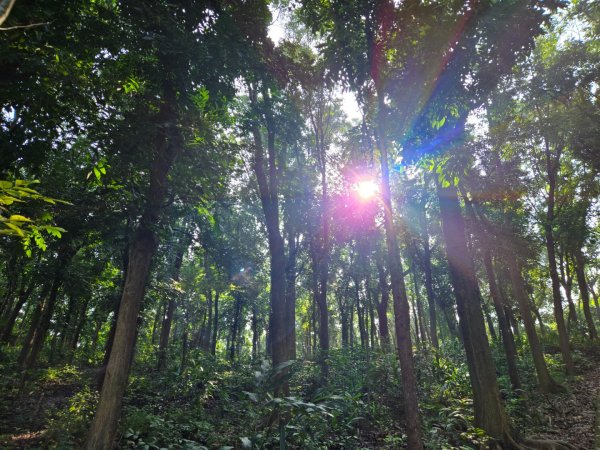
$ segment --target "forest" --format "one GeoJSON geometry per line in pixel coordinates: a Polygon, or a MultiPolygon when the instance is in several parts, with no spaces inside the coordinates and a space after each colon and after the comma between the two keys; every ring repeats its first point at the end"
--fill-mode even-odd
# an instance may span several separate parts
{"type": "Polygon", "coordinates": [[[0,447],[10,449],[219,449],[458,449],[600,449],[600,1],[579,0],[0,0],[0,447]]]}

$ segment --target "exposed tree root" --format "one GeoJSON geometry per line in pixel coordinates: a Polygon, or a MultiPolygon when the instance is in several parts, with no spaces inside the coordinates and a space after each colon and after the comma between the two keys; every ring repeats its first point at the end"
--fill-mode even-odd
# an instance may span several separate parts
{"type": "Polygon", "coordinates": [[[518,439],[508,433],[504,435],[503,440],[494,440],[489,445],[489,450],[577,450],[577,448],[566,442],[557,440],[527,439],[518,439]]]}

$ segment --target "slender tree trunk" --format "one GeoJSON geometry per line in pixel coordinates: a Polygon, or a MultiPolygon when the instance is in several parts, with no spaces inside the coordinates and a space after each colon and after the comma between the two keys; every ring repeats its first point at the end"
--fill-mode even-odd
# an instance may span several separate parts
{"type": "Polygon", "coordinates": [[[68,345],[69,347],[69,354],[68,359],[69,363],[72,363],[83,328],[86,322],[87,316],[87,309],[89,302],[89,298],[86,298],[81,307],[78,316],[77,324],[68,345]]]}
{"type": "MultiPolygon", "coordinates": [[[[167,365],[167,356],[170,333],[173,319],[177,305],[176,293],[171,293],[166,310],[162,325],[159,343],[157,366],[158,370],[164,370],[167,365]]],[[[178,248],[173,265],[172,278],[173,281],[178,282],[180,274],[184,253],[187,248],[187,238],[182,238],[182,242],[179,242],[178,248]]]]}
{"type": "Polygon", "coordinates": [[[288,257],[286,267],[286,322],[288,354],[288,359],[296,360],[296,332],[295,317],[296,301],[297,255],[296,234],[290,231],[288,234],[288,257]]]}
{"type": "Polygon", "coordinates": [[[375,349],[377,344],[376,341],[376,336],[377,332],[375,323],[374,300],[373,294],[371,286],[370,274],[367,274],[366,284],[367,294],[367,304],[368,312],[369,324],[370,348],[375,349]]]}
{"type": "MultiPolygon", "coordinates": [[[[254,139],[254,171],[258,182],[259,192],[267,230],[270,261],[270,297],[271,315],[269,327],[269,332],[273,367],[277,367],[288,360],[285,283],[285,269],[286,263],[284,242],[280,231],[278,189],[278,168],[276,163],[275,138],[274,126],[270,114],[270,97],[265,87],[263,91],[263,97],[267,118],[267,153],[268,177],[266,170],[263,142],[258,123],[253,123],[252,132],[254,139]]],[[[250,87],[251,102],[256,106],[257,99],[255,91],[250,87]]],[[[281,391],[286,394],[288,390],[287,383],[283,383],[281,391]]],[[[281,373],[282,378],[285,373],[281,373]]]]}
{"type": "Polygon", "coordinates": [[[31,341],[30,350],[27,355],[23,360],[22,369],[26,370],[30,369],[34,366],[47,334],[51,319],[62,282],[62,265],[59,261],[59,268],[57,268],[56,274],[48,297],[41,312],[40,318],[31,341]]]}
{"type": "Polygon", "coordinates": [[[418,314],[416,308],[415,302],[413,300],[412,305],[413,327],[414,331],[415,341],[417,348],[421,348],[422,344],[419,331],[418,314]]]}
{"type": "Polygon", "coordinates": [[[228,351],[229,358],[232,362],[235,358],[236,352],[236,347],[238,336],[238,332],[240,332],[240,327],[242,308],[242,301],[241,294],[239,293],[235,296],[234,315],[230,331],[229,346],[230,344],[228,351]]]}
{"type": "Polygon", "coordinates": [[[377,306],[377,310],[379,322],[379,334],[382,348],[386,351],[389,350],[390,344],[389,328],[387,314],[389,302],[389,287],[387,279],[387,275],[384,269],[383,262],[378,260],[377,266],[379,277],[379,286],[381,294],[381,299],[377,306]]]}
{"type": "Polygon", "coordinates": [[[417,450],[423,448],[423,442],[417,392],[417,386],[412,351],[412,343],[410,333],[410,314],[408,301],[397,239],[397,232],[393,218],[388,159],[388,147],[386,141],[383,120],[385,112],[385,105],[382,91],[378,91],[379,112],[378,123],[378,139],[380,154],[382,185],[382,197],[384,213],[384,224],[387,247],[387,261],[391,279],[392,295],[395,320],[395,330],[402,377],[406,419],[406,425],[408,440],[408,448],[417,450]]]}
{"type": "Polygon", "coordinates": [[[439,344],[437,334],[437,319],[433,286],[433,281],[431,263],[431,253],[427,220],[424,208],[422,212],[419,216],[419,220],[421,231],[421,235],[423,243],[423,266],[425,278],[425,284],[428,304],[430,335],[432,345],[434,349],[439,350],[439,344]]]}
{"type": "Polygon", "coordinates": [[[499,283],[498,289],[504,306],[504,309],[507,320],[510,325],[512,329],[513,335],[520,339],[521,333],[518,324],[513,311],[513,306],[506,290],[506,286],[510,284],[510,275],[507,274],[505,269],[502,264],[497,272],[499,283]]]}
{"type": "Polygon", "coordinates": [[[481,296],[478,285],[473,261],[468,249],[465,234],[465,228],[456,188],[452,185],[443,189],[438,182],[437,187],[442,223],[442,228],[450,270],[450,276],[457,302],[457,307],[473,392],[475,419],[474,424],[496,439],[505,441],[511,439],[511,432],[500,396],[494,365],[485,330],[481,296]]]}
{"type": "Polygon", "coordinates": [[[567,320],[567,331],[570,333],[572,326],[578,323],[578,319],[577,310],[572,297],[572,291],[573,279],[569,264],[568,258],[566,256],[563,252],[559,252],[558,258],[559,268],[560,282],[564,289],[567,301],[569,312],[567,320]]]}
{"type": "Polygon", "coordinates": [[[483,299],[482,300],[482,308],[487,325],[488,331],[489,329],[490,336],[493,341],[497,341],[498,338],[495,330],[492,318],[490,312],[488,303],[483,299]]]}
{"type": "MultiPolygon", "coordinates": [[[[0,343],[7,343],[11,342],[12,332],[16,321],[21,310],[23,306],[30,296],[35,286],[35,281],[33,277],[28,286],[25,290],[22,279],[21,287],[19,291],[17,303],[14,306],[10,314],[4,323],[0,336],[0,343]]],[[[47,293],[43,296],[47,295],[47,293]]]]}
{"type": "Polygon", "coordinates": [[[366,330],[365,326],[364,309],[361,305],[360,287],[361,283],[357,278],[353,278],[355,290],[354,289],[355,299],[355,304],[357,315],[358,324],[359,330],[359,335],[362,349],[366,349],[368,347],[366,330]]]}
{"type": "Polygon", "coordinates": [[[597,333],[590,308],[589,293],[585,276],[585,258],[580,248],[575,251],[575,267],[580,296],[588,329],[590,340],[597,340],[597,333]]]}
{"type": "Polygon", "coordinates": [[[210,350],[212,355],[215,356],[216,354],[216,347],[218,339],[219,307],[219,298],[220,294],[218,291],[215,293],[214,304],[213,329],[213,334],[211,338],[211,346],[210,350]]]}
{"type": "Polygon", "coordinates": [[[258,323],[257,309],[256,305],[253,305],[252,310],[251,324],[252,334],[252,359],[255,360],[257,359],[259,350],[258,345],[258,334],[259,336],[258,323]]]}
{"type": "Polygon", "coordinates": [[[594,300],[594,302],[596,313],[599,319],[600,319],[600,302],[597,294],[593,286],[594,283],[589,282],[591,283],[588,283],[589,292],[591,292],[594,300]]]}
{"type": "Polygon", "coordinates": [[[552,287],[552,295],[554,308],[554,312],[559,338],[559,344],[563,361],[567,375],[574,375],[574,365],[571,354],[569,340],[564,318],[560,288],[560,283],[558,274],[553,230],[556,180],[559,158],[551,158],[548,141],[545,142],[547,172],[549,189],[547,201],[546,219],[544,225],[547,255],[552,287]]]}
{"type": "Polygon", "coordinates": [[[154,230],[158,221],[166,195],[167,177],[177,152],[182,143],[182,139],[177,128],[178,116],[176,109],[176,94],[170,83],[166,82],[163,89],[163,98],[157,118],[157,127],[154,151],[154,159],[150,172],[150,185],[145,200],[145,209],[131,244],[129,263],[119,309],[114,341],[110,354],[99,402],[85,445],[86,450],[110,450],[113,446],[124,393],[134,352],[138,317],[144,295],[151,262],[157,247],[157,239],[154,230]]]}
{"type": "Polygon", "coordinates": [[[531,312],[524,282],[519,264],[513,255],[506,255],[505,261],[509,269],[511,279],[513,287],[513,291],[519,306],[533,360],[537,375],[540,391],[544,393],[555,392],[560,392],[562,388],[557,382],[553,380],[548,371],[543,352],[542,347],[538,338],[531,312]]]}
{"type": "Polygon", "coordinates": [[[413,279],[413,283],[415,295],[415,301],[418,319],[418,324],[422,342],[424,346],[429,339],[427,334],[427,330],[425,320],[423,308],[421,300],[421,296],[416,272],[416,268],[414,263],[411,268],[412,275],[413,279]]]}
{"type": "Polygon", "coordinates": [[[497,284],[493,268],[493,262],[490,250],[485,250],[483,256],[483,261],[490,289],[490,293],[498,319],[504,349],[506,357],[509,375],[513,389],[516,390],[521,388],[521,384],[516,363],[516,348],[512,334],[504,312],[504,307],[497,284]]]}

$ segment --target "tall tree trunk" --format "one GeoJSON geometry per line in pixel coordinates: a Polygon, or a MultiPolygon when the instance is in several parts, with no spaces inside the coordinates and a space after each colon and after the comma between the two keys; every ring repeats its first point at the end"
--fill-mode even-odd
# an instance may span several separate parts
{"type": "Polygon", "coordinates": [[[509,376],[514,390],[521,389],[521,384],[516,363],[516,348],[512,334],[504,312],[504,307],[496,281],[491,253],[489,249],[484,251],[483,257],[483,261],[490,289],[490,293],[496,312],[507,362],[509,376]]]}
{"type": "Polygon", "coordinates": [[[376,339],[376,334],[377,332],[375,322],[374,302],[375,298],[374,298],[371,284],[370,273],[367,274],[366,283],[367,304],[369,323],[369,328],[368,326],[370,341],[370,348],[375,349],[377,344],[376,339]]]}
{"type": "Polygon", "coordinates": [[[593,286],[594,282],[589,282],[588,285],[589,292],[591,292],[594,300],[596,314],[600,320],[600,304],[599,297],[593,286]]]}
{"type": "Polygon", "coordinates": [[[498,278],[499,284],[498,288],[504,307],[505,314],[508,322],[512,329],[513,335],[520,339],[521,333],[518,323],[513,311],[513,306],[511,302],[508,294],[506,290],[506,286],[510,285],[510,275],[506,271],[505,267],[502,264],[500,267],[496,267],[497,271],[498,278]]]}
{"type": "Polygon", "coordinates": [[[12,332],[16,321],[23,306],[30,296],[35,286],[35,278],[33,277],[30,281],[28,286],[25,290],[24,281],[23,277],[21,281],[21,286],[19,290],[18,299],[11,312],[3,324],[2,330],[0,334],[0,343],[7,343],[11,342],[12,332]]]}
{"type": "Polygon", "coordinates": [[[423,266],[425,277],[425,283],[428,305],[430,333],[431,342],[434,349],[439,350],[439,344],[437,334],[437,321],[435,296],[433,288],[433,281],[431,263],[431,251],[429,241],[429,236],[425,214],[423,213],[421,221],[421,225],[423,244],[423,266]]]}
{"type": "Polygon", "coordinates": [[[590,338],[592,340],[597,340],[597,333],[590,308],[589,294],[585,274],[585,258],[580,248],[575,251],[575,267],[580,296],[581,301],[583,305],[584,314],[586,321],[590,338]]]}
{"type": "Polygon", "coordinates": [[[408,448],[413,449],[423,449],[423,442],[418,404],[417,387],[412,351],[412,343],[410,333],[410,313],[403,272],[393,215],[388,162],[388,150],[383,123],[385,108],[383,93],[378,91],[379,114],[378,121],[378,141],[380,153],[382,184],[382,196],[384,215],[384,224],[387,247],[387,261],[391,279],[392,295],[395,320],[395,329],[401,370],[406,417],[406,425],[408,440],[408,448]]]}
{"type": "Polygon", "coordinates": [[[438,182],[437,187],[442,223],[442,228],[450,270],[450,276],[457,303],[457,309],[473,392],[475,425],[485,430],[487,434],[498,440],[511,440],[511,432],[500,396],[494,365],[485,329],[481,296],[477,282],[473,260],[467,247],[464,222],[456,188],[452,185],[444,189],[438,182]]]}
{"type": "Polygon", "coordinates": [[[556,260],[554,236],[553,232],[556,179],[560,157],[560,153],[555,158],[551,157],[548,141],[545,141],[546,163],[549,189],[547,199],[546,219],[544,224],[545,238],[549,269],[552,285],[552,293],[554,309],[554,313],[559,337],[559,344],[563,361],[567,375],[574,375],[574,364],[572,359],[568,335],[565,323],[560,290],[560,284],[556,260]]]}
{"type": "Polygon", "coordinates": [[[165,82],[163,89],[163,99],[158,113],[154,151],[154,158],[150,172],[150,185],[145,200],[145,209],[132,241],[128,267],[119,309],[114,341],[110,354],[99,402],[85,445],[86,450],[110,450],[113,446],[124,393],[134,352],[138,317],[144,295],[151,262],[157,247],[157,238],[154,231],[166,197],[167,177],[178,150],[182,144],[182,139],[177,128],[178,116],[176,109],[176,94],[169,82],[165,82]]]}
{"type": "Polygon", "coordinates": [[[296,297],[297,259],[297,234],[289,230],[288,235],[288,257],[286,267],[286,322],[288,354],[288,359],[296,360],[296,332],[295,319],[296,297]]]}
{"type": "Polygon", "coordinates": [[[385,351],[389,350],[390,344],[389,328],[387,314],[389,302],[389,287],[387,279],[387,275],[383,266],[383,262],[378,259],[377,262],[377,266],[379,278],[379,286],[381,294],[381,299],[377,305],[377,310],[379,322],[379,331],[381,346],[385,351]]]}
{"type": "Polygon", "coordinates": [[[573,301],[572,295],[573,279],[567,255],[560,251],[558,257],[560,279],[559,279],[564,289],[567,301],[569,312],[567,320],[567,331],[570,333],[573,325],[578,323],[577,309],[573,301]]]}
{"type": "Polygon", "coordinates": [[[82,302],[78,315],[77,324],[74,331],[68,344],[68,352],[69,350],[68,359],[69,363],[72,363],[83,328],[86,322],[87,316],[87,309],[89,302],[89,298],[86,297],[85,301],[82,302]]]}
{"type": "MultiPolygon", "coordinates": [[[[109,333],[108,338],[105,345],[103,361],[96,376],[96,382],[97,390],[101,392],[107,367],[114,341],[120,306],[120,302],[123,296],[129,263],[130,243],[128,238],[130,227],[130,222],[129,218],[126,222],[124,235],[126,236],[124,248],[122,254],[122,270],[121,287],[119,295],[115,298],[114,303],[113,316],[109,333]]],[[[156,324],[152,333],[152,342],[154,345],[155,337],[156,324]]],[[[97,343],[97,338],[94,343],[94,349],[97,343]]],[[[154,319],[158,320],[158,316],[154,319]]]]}
{"type": "Polygon", "coordinates": [[[412,275],[413,279],[413,283],[415,295],[415,301],[417,312],[418,320],[418,324],[422,342],[424,346],[429,339],[427,334],[427,330],[426,325],[424,314],[423,307],[421,300],[420,288],[419,288],[415,265],[413,264],[411,268],[412,275]]]}
{"type": "Polygon", "coordinates": [[[28,354],[23,360],[21,368],[25,370],[31,369],[34,365],[45,340],[58,295],[58,292],[62,283],[62,266],[61,262],[57,262],[58,266],[56,272],[49,295],[44,304],[39,320],[32,338],[28,354]]]}
{"type": "Polygon", "coordinates": [[[241,333],[240,326],[242,310],[242,302],[241,293],[237,293],[234,297],[235,299],[233,320],[231,325],[229,343],[228,355],[230,360],[233,361],[235,358],[236,352],[236,348],[238,337],[238,333],[241,333]]]}
{"type": "Polygon", "coordinates": [[[490,335],[490,336],[493,341],[497,341],[497,335],[494,326],[492,318],[489,310],[489,306],[487,302],[483,299],[482,300],[482,308],[487,325],[490,335]]]}
{"type": "MultiPolygon", "coordinates": [[[[267,154],[268,176],[266,171],[264,150],[262,136],[257,122],[253,123],[252,130],[254,141],[254,170],[257,180],[261,202],[267,230],[270,261],[270,298],[271,314],[269,324],[269,334],[273,367],[277,367],[288,360],[288,355],[286,321],[285,270],[286,263],[284,242],[280,230],[278,190],[278,169],[276,161],[275,134],[270,109],[270,94],[263,87],[263,97],[267,119],[267,154]]],[[[257,95],[254,89],[250,86],[250,95],[252,104],[256,107],[257,95]]],[[[288,388],[287,383],[283,383],[281,391],[287,394],[288,388]]],[[[286,374],[281,373],[281,379],[286,374]]]]}
{"type": "Polygon", "coordinates": [[[255,303],[252,308],[251,326],[252,332],[252,360],[256,360],[258,358],[259,346],[259,341],[258,318],[257,307],[255,303]]]}
{"type": "MultiPolygon", "coordinates": [[[[176,293],[172,292],[169,299],[162,325],[158,351],[157,366],[158,370],[164,370],[167,365],[167,357],[169,338],[171,331],[171,327],[177,304],[177,300],[176,293]]],[[[172,279],[175,283],[179,281],[180,272],[183,260],[184,253],[187,248],[187,238],[183,237],[178,244],[178,247],[173,264],[172,273],[172,279]]]]}
{"type": "Polygon", "coordinates": [[[531,313],[525,285],[519,264],[513,255],[506,255],[505,261],[509,269],[514,294],[518,303],[528,340],[538,380],[540,391],[544,393],[555,392],[560,392],[563,388],[552,379],[548,371],[543,352],[542,347],[538,338],[533,319],[531,313]]]}
{"type": "Polygon", "coordinates": [[[368,347],[366,330],[365,326],[364,309],[361,305],[360,290],[361,282],[357,278],[353,278],[355,290],[354,289],[355,299],[355,304],[357,315],[358,324],[359,330],[359,335],[362,349],[366,349],[368,347]]]}
{"type": "Polygon", "coordinates": [[[218,334],[219,312],[219,298],[220,294],[218,291],[215,293],[214,304],[213,329],[213,333],[211,338],[211,342],[210,349],[211,355],[216,356],[216,347],[218,339],[218,334]]]}

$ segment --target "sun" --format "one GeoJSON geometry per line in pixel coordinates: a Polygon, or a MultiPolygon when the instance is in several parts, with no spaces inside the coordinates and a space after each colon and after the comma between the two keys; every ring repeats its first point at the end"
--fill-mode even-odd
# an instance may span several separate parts
{"type": "Polygon", "coordinates": [[[361,180],[356,185],[356,191],[361,199],[365,200],[369,200],[373,198],[379,191],[379,186],[372,180],[361,180]]]}

